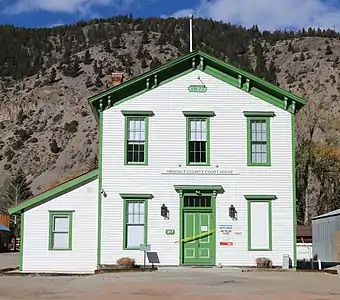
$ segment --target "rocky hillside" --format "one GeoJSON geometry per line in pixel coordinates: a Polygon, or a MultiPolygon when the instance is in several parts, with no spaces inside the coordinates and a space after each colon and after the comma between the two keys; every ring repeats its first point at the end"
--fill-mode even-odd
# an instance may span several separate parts
{"type": "MultiPolygon", "coordinates": [[[[8,26],[0,27],[0,43],[7,46],[0,51],[0,187],[21,166],[32,181],[32,191],[36,193],[96,165],[96,157],[98,150],[97,125],[87,102],[88,97],[113,85],[109,75],[113,72],[124,72],[128,79],[179,56],[188,50],[186,20],[178,19],[133,19],[126,16],[82,23],[72,26],[38,30],[28,29],[18,29],[8,26]]],[[[309,100],[308,104],[297,116],[297,135],[298,210],[300,223],[307,223],[311,215],[337,207],[340,196],[339,172],[336,168],[340,156],[338,152],[340,116],[339,94],[340,88],[340,40],[338,34],[332,31],[311,30],[294,33],[290,32],[260,33],[256,27],[247,30],[239,27],[200,19],[195,22],[195,47],[229,62],[266,79],[309,100]]]]}

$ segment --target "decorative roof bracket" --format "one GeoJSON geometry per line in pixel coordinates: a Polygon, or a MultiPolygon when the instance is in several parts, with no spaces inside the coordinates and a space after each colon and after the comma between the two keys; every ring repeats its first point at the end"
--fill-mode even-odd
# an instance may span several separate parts
{"type": "Polygon", "coordinates": [[[246,78],[246,83],[245,84],[247,93],[248,92],[250,92],[250,79],[248,78],[246,78]]]}
{"type": "Polygon", "coordinates": [[[289,101],[288,97],[284,97],[284,109],[287,110],[288,108],[288,99],[289,101]]]}
{"type": "Polygon", "coordinates": [[[108,98],[108,107],[112,107],[111,95],[109,95],[108,98]]]}
{"type": "Polygon", "coordinates": [[[241,88],[242,88],[242,83],[243,79],[242,75],[238,75],[238,87],[241,88]]]}
{"type": "Polygon", "coordinates": [[[103,99],[102,97],[99,101],[99,111],[102,112],[103,110],[103,99]]]}
{"type": "Polygon", "coordinates": [[[296,109],[296,102],[294,101],[292,101],[291,108],[291,112],[294,113],[295,113],[296,109]]]}
{"type": "Polygon", "coordinates": [[[158,77],[156,73],[154,76],[154,83],[153,88],[157,87],[158,85],[158,77]]]}
{"type": "Polygon", "coordinates": [[[204,69],[204,59],[201,55],[200,59],[200,63],[199,68],[202,72],[204,69]]]}
{"type": "Polygon", "coordinates": [[[196,57],[192,58],[192,69],[195,70],[196,69],[196,65],[195,58],[196,57]]]}

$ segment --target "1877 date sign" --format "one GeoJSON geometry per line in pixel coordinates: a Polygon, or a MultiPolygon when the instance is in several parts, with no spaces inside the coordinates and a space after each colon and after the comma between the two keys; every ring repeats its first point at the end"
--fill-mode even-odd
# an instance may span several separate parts
{"type": "Polygon", "coordinates": [[[191,85],[188,87],[188,91],[190,92],[203,93],[207,91],[207,87],[204,85],[191,85]]]}

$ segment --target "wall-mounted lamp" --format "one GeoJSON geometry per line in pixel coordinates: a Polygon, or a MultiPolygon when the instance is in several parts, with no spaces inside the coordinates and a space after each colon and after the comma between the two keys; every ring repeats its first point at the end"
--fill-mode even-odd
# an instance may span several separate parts
{"type": "Polygon", "coordinates": [[[107,194],[104,189],[101,189],[101,193],[104,197],[105,199],[107,196],[107,194]]]}
{"type": "Polygon", "coordinates": [[[166,205],[164,203],[161,207],[161,216],[165,219],[169,219],[169,211],[166,205]]]}
{"type": "Polygon", "coordinates": [[[234,220],[237,220],[237,212],[234,206],[232,204],[229,208],[229,217],[234,220]]]}

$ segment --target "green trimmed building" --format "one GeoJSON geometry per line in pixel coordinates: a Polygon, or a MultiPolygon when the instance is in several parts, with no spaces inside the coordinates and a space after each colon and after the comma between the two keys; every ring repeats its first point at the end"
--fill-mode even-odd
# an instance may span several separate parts
{"type": "Polygon", "coordinates": [[[21,215],[21,252],[20,271],[28,272],[92,273],[102,265],[115,264],[119,257],[132,257],[139,264],[143,263],[142,245],[148,244],[150,251],[157,252],[160,265],[169,266],[191,265],[214,266],[254,266],[258,257],[270,258],[275,266],[282,266],[284,254],[289,256],[292,267],[296,267],[296,244],[294,128],[294,115],[306,104],[305,100],[282,89],[199,51],[194,51],[90,98],[89,102],[100,127],[99,168],[63,184],[11,208],[8,212],[21,215]]]}

